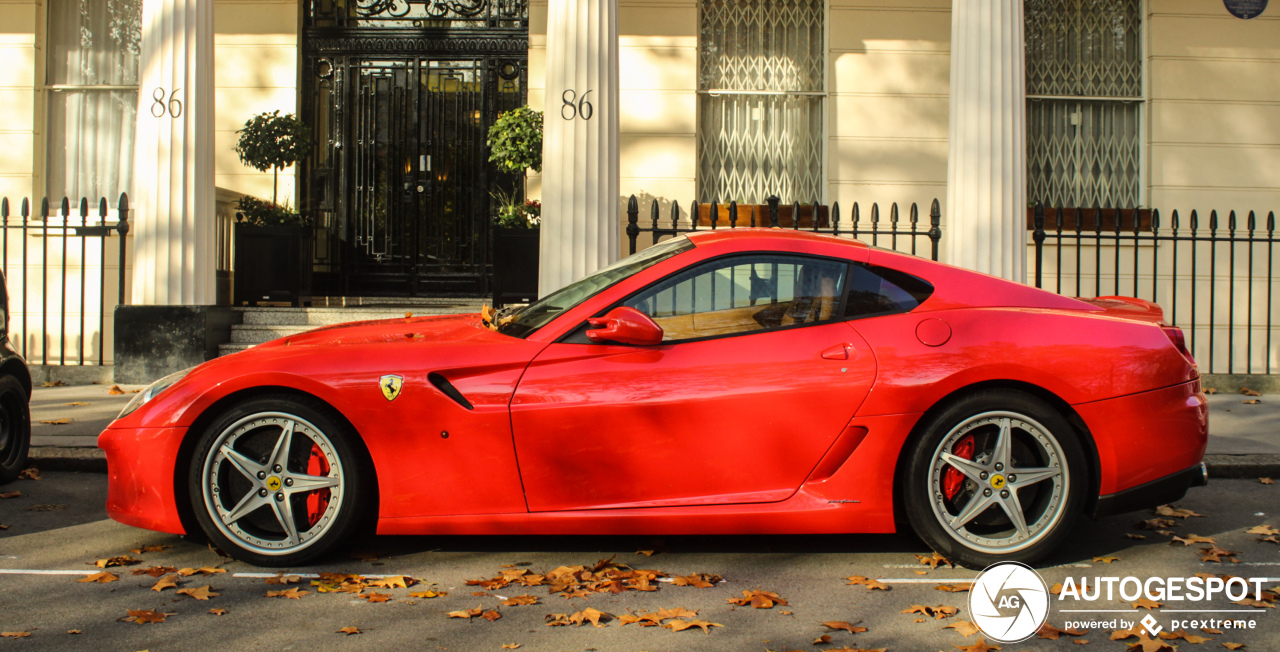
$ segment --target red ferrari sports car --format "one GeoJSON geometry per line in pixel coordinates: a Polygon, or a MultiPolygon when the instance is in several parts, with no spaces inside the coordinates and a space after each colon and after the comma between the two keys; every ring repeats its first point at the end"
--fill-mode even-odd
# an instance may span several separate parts
{"type": "Polygon", "coordinates": [[[110,471],[108,512],[121,523],[171,533],[199,533],[240,560],[263,566],[294,566],[329,552],[362,527],[384,534],[552,534],[887,533],[911,526],[936,552],[978,568],[997,560],[1031,561],[1048,553],[1083,515],[1097,516],[1161,504],[1204,482],[1207,412],[1198,372],[1179,329],[1164,324],[1159,306],[1134,298],[1075,299],[841,238],[775,230],[734,228],[673,238],[618,262],[514,313],[397,319],[333,326],[270,342],[162,379],[140,393],[100,437],[110,471]]]}

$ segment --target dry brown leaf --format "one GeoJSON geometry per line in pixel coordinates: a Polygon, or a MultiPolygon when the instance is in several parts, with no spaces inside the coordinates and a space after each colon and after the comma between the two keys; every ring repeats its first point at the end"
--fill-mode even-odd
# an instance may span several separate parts
{"type": "Polygon", "coordinates": [[[286,585],[298,583],[302,580],[301,576],[297,575],[287,575],[282,571],[278,571],[276,576],[264,579],[267,585],[286,585]]]}
{"type": "Polygon", "coordinates": [[[207,613],[217,616],[222,616],[228,613],[226,609],[218,608],[210,608],[207,613]]]}
{"type": "Polygon", "coordinates": [[[126,393],[119,385],[113,385],[106,391],[110,395],[122,395],[126,393]]]}
{"type": "Polygon", "coordinates": [[[367,594],[359,594],[355,597],[366,600],[370,603],[384,603],[390,601],[392,597],[392,594],[386,594],[374,592],[371,592],[367,594]]]}
{"type": "Polygon", "coordinates": [[[1175,505],[1170,504],[1168,505],[1162,505],[1156,508],[1157,515],[1167,517],[1172,517],[1181,519],[1185,519],[1191,517],[1204,517],[1205,515],[1197,513],[1191,510],[1179,508],[1175,505]]]}
{"type": "Polygon", "coordinates": [[[427,591],[414,592],[410,593],[408,597],[415,598],[425,598],[427,599],[449,595],[447,592],[440,592],[432,590],[425,590],[427,591]]]}
{"type": "Polygon", "coordinates": [[[539,604],[537,596],[527,595],[520,595],[509,598],[501,603],[503,606],[526,606],[539,604]]]}
{"type": "Polygon", "coordinates": [[[41,420],[40,419],[39,423],[49,425],[66,425],[72,422],[74,420],[67,418],[59,418],[61,419],[41,420]]]}
{"type": "Polygon", "coordinates": [[[843,621],[833,621],[821,623],[824,626],[829,628],[834,631],[842,630],[854,634],[868,631],[868,629],[857,625],[862,621],[855,623],[851,623],[843,621]]]}
{"type": "Polygon", "coordinates": [[[745,606],[749,605],[757,609],[770,609],[776,604],[784,606],[788,605],[787,601],[779,596],[777,593],[761,590],[750,591],[744,589],[742,598],[732,598],[726,599],[726,602],[740,606],[745,606]]]}
{"type": "Polygon", "coordinates": [[[1141,521],[1134,524],[1135,529],[1148,530],[1158,531],[1178,526],[1178,522],[1172,519],[1162,518],[1155,518],[1141,521]]]}
{"type": "Polygon", "coordinates": [[[347,635],[354,635],[363,633],[360,629],[354,626],[347,626],[335,631],[335,633],[339,633],[347,635]]]}
{"type": "Polygon", "coordinates": [[[1146,538],[1144,535],[1140,535],[1131,533],[1126,533],[1126,537],[1130,539],[1137,540],[1143,540],[1146,538]]]}
{"type": "Polygon", "coordinates": [[[1143,634],[1139,636],[1139,641],[1135,643],[1129,644],[1128,650],[1132,652],[1171,652],[1177,649],[1160,638],[1153,639],[1148,638],[1143,634]]]}
{"type": "Polygon", "coordinates": [[[161,623],[165,622],[167,617],[175,614],[159,612],[155,610],[128,610],[128,615],[117,620],[128,622],[134,622],[140,624],[161,623]]]}
{"type": "Polygon", "coordinates": [[[408,588],[418,583],[417,579],[407,576],[400,575],[396,576],[390,576],[366,582],[368,586],[382,588],[408,588]]]}
{"type": "Polygon", "coordinates": [[[935,552],[933,552],[931,556],[915,555],[919,563],[923,565],[928,565],[931,569],[935,569],[941,564],[954,568],[956,565],[949,560],[935,552]]]}
{"type": "Polygon", "coordinates": [[[177,588],[178,584],[178,577],[175,575],[167,575],[160,578],[150,589],[154,591],[162,591],[168,588],[177,588]]]}
{"type": "Polygon", "coordinates": [[[145,545],[137,548],[131,549],[131,552],[135,554],[142,554],[152,552],[160,552],[173,547],[169,545],[145,545]]]}
{"type": "Polygon", "coordinates": [[[450,618],[464,618],[469,619],[480,615],[484,612],[482,606],[479,606],[473,609],[467,610],[452,611],[445,614],[450,618]]]}
{"type": "Polygon", "coordinates": [[[43,512],[48,511],[60,511],[65,509],[69,506],[66,504],[38,504],[27,507],[25,511],[43,512]]]}
{"type": "Polygon", "coordinates": [[[942,629],[952,628],[958,633],[967,638],[980,631],[973,622],[967,621],[957,621],[953,623],[945,626],[942,629]]]}
{"type": "Polygon", "coordinates": [[[1246,400],[1242,401],[1242,404],[1247,405],[1254,405],[1259,404],[1261,403],[1260,399],[1249,399],[1251,400],[1246,400]]]}
{"type": "Polygon", "coordinates": [[[664,624],[663,627],[671,629],[674,633],[697,627],[702,629],[704,633],[709,634],[709,627],[723,627],[723,625],[703,620],[698,620],[688,621],[680,619],[674,619],[669,622],[664,624]]]}
{"type": "Polygon", "coordinates": [[[65,406],[70,406],[75,407],[82,406],[86,406],[91,404],[90,402],[78,401],[68,402],[64,403],[65,406]]]}
{"type": "Polygon", "coordinates": [[[1246,396],[1261,396],[1262,394],[1250,388],[1246,387],[1242,387],[1239,389],[1239,393],[1246,396]]]}
{"type": "Polygon", "coordinates": [[[23,638],[28,637],[32,634],[30,632],[22,631],[16,632],[0,632],[0,637],[9,638],[23,638]]]}
{"type": "Polygon", "coordinates": [[[148,575],[152,577],[157,578],[167,574],[173,573],[177,571],[174,567],[166,566],[155,566],[142,569],[136,569],[130,572],[131,574],[136,576],[141,575],[148,575]]]}
{"type": "Polygon", "coordinates": [[[971,590],[973,585],[972,582],[964,582],[966,583],[946,584],[935,586],[935,590],[950,592],[967,592],[971,590]]]}
{"type": "Polygon", "coordinates": [[[1103,556],[1101,557],[1094,557],[1093,560],[1094,562],[1105,563],[1110,564],[1120,560],[1120,558],[1112,556],[1103,556]]]}
{"type": "Polygon", "coordinates": [[[1136,601],[1131,603],[1131,604],[1135,610],[1140,609],[1145,609],[1149,610],[1161,608],[1163,604],[1143,597],[1136,601]]]}
{"type": "Polygon", "coordinates": [[[1270,535],[1280,535],[1280,531],[1268,525],[1263,524],[1251,528],[1245,532],[1251,534],[1270,535]]]}
{"type": "Polygon", "coordinates": [[[711,588],[717,583],[723,579],[717,575],[699,573],[685,576],[677,576],[672,578],[672,583],[676,586],[692,586],[696,588],[711,588]]]}
{"type": "Polygon", "coordinates": [[[82,579],[76,580],[79,583],[105,583],[117,581],[121,578],[110,572],[100,572],[98,573],[91,574],[82,579]]]}
{"type": "Polygon", "coordinates": [[[507,644],[502,644],[501,649],[516,649],[520,648],[522,644],[518,643],[511,643],[507,644]]]}
{"type": "Polygon", "coordinates": [[[1170,541],[1170,545],[1177,543],[1182,543],[1184,547],[1199,543],[1205,543],[1217,545],[1212,537],[1206,537],[1194,534],[1187,537],[1180,537],[1176,536],[1170,541]]]}
{"type": "Polygon", "coordinates": [[[25,469],[18,474],[17,479],[24,480],[40,480],[41,478],[39,469],[33,466],[25,469]]]}
{"type": "Polygon", "coordinates": [[[202,567],[200,568],[183,568],[178,571],[178,574],[183,577],[188,577],[192,575],[199,574],[206,576],[218,573],[226,573],[225,569],[213,567],[202,567]]]}
{"type": "Polygon", "coordinates": [[[936,619],[944,619],[956,615],[960,609],[956,607],[940,605],[933,607],[922,605],[913,605],[900,612],[904,614],[913,613],[917,613],[932,617],[936,619]]]}
{"type": "Polygon", "coordinates": [[[268,591],[264,597],[273,598],[300,599],[301,597],[310,593],[309,591],[302,590],[298,587],[294,587],[284,590],[268,591]]]}
{"type": "Polygon", "coordinates": [[[178,594],[186,595],[200,601],[206,601],[213,597],[221,595],[212,591],[211,586],[206,586],[195,588],[181,588],[177,590],[178,594]]]}
{"type": "Polygon", "coordinates": [[[1215,547],[1209,548],[1201,548],[1201,560],[1207,562],[1222,563],[1222,559],[1224,558],[1233,563],[1238,563],[1238,559],[1234,556],[1240,554],[1237,552],[1223,549],[1215,547]]]}
{"type": "Polygon", "coordinates": [[[1266,485],[1270,485],[1274,484],[1274,480],[1269,477],[1263,477],[1258,479],[1260,483],[1266,485]]]}
{"type": "Polygon", "coordinates": [[[95,565],[100,568],[104,568],[122,566],[128,566],[140,563],[140,560],[135,559],[123,555],[105,559],[100,559],[95,562],[95,565]]]}
{"type": "Polygon", "coordinates": [[[1088,645],[1089,643],[1090,642],[1086,639],[1075,639],[1074,638],[1073,643],[1079,645],[1088,645]]]}
{"type": "Polygon", "coordinates": [[[67,634],[72,635],[78,635],[84,633],[80,630],[76,629],[70,629],[72,630],[67,630],[67,634]]]}
{"type": "Polygon", "coordinates": [[[1234,602],[1233,604],[1258,608],[1264,608],[1275,609],[1276,607],[1268,602],[1249,598],[1234,602]]]}
{"type": "Polygon", "coordinates": [[[647,557],[651,557],[655,554],[655,550],[638,550],[635,554],[639,555],[643,555],[647,557]]]}
{"type": "Polygon", "coordinates": [[[1069,636],[1081,636],[1088,632],[1083,630],[1063,629],[1058,629],[1046,622],[1039,629],[1036,633],[1039,638],[1051,640],[1058,640],[1063,633],[1069,636]]]}
{"type": "Polygon", "coordinates": [[[21,492],[17,491],[8,492],[0,493],[0,499],[9,499],[16,498],[22,496],[21,492]]]}
{"type": "Polygon", "coordinates": [[[1221,645],[1229,650],[1238,650],[1247,647],[1243,644],[1235,643],[1228,642],[1221,645]]]}
{"type": "Polygon", "coordinates": [[[876,579],[872,579],[861,576],[850,576],[846,578],[848,585],[863,585],[869,590],[883,590],[888,591],[891,587],[886,584],[880,582],[876,579]]]}
{"type": "Polygon", "coordinates": [[[832,637],[829,635],[824,634],[815,639],[812,644],[816,646],[817,645],[825,645],[831,643],[832,637]]]}

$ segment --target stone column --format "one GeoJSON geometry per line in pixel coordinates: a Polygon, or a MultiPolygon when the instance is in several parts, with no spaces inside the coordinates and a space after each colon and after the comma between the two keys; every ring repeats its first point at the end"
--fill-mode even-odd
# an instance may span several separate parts
{"type": "Polygon", "coordinates": [[[948,171],[947,204],[943,222],[946,263],[1025,283],[1026,226],[1025,66],[1023,0],[953,0],[950,87],[950,133],[948,171]]]}
{"type": "Polygon", "coordinates": [[[543,167],[541,246],[539,268],[539,293],[541,297],[619,259],[618,67],[617,0],[550,0],[547,21],[546,100],[543,167]]]}
{"type": "Polygon", "coordinates": [[[215,302],[215,225],[213,53],[213,0],[143,0],[143,13],[133,191],[131,197],[134,244],[134,272],[131,303],[145,305],[206,305],[215,302]]]}

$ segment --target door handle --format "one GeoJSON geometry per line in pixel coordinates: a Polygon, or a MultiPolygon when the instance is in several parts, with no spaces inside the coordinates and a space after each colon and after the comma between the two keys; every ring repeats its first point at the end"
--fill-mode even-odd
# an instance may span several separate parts
{"type": "Polygon", "coordinates": [[[832,360],[849,360],[852,356],[854,346],[850,343],[842,343],[827,349],[821,353],[821,358],[832,360]]]}

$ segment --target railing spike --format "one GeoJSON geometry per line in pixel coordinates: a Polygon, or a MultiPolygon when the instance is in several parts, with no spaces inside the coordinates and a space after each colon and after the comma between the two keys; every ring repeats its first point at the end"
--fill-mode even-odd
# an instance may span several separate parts
{"type": "Polygon", "coordinates": [[[1209,222],[1209,226],[1211,233],[1215,231],[1218,227],[1218,218],[1217,214],[1216,209],[1212,209],[1210,215],[1209,222]]]}
{"type": "Polygon", "coordinates": [[[917,203],[913,202],[910,207],[909,212],[909,222],[911,225],[911,229],[912,231],[916,230],[916,226],[918,223],[918,207],[917,203]]]}
{"type": "Polygon", "coordinates": [[[1256,227],[1256,218],[1254,210],[1250,210],[1247,217],[1247,228],[1251,235],[1255,231],[1256,227]]]}
{"type": "Polygon", "coordinates": [[[1199,226],[1199,222],[1198,213],[1196,209],[1192,209],[1189,221],[1189,226],[1193,234],[1194,235],[1199,226]]]}
{"type": "Polygon", "coordinates": [[[30,215],[30,206],[28,198],[24,197],[22,201],[21,208],[21,215],[25,221],[30,215]]]}
{"type": "Polygon", "coordinates": [[[1153,207],[1151,214],[1151,229],[1153,236],[1156,234],[1160,225],[1160,217],[1159,209],[1154,209],[1153,207]]]}
{"type": "MultiPolygon", "coordinates": [[[[698,222],[700,221],[700,203],[696,200],[691,203],[691,230],[697,231],[698,222]]],[[[676,228],[676,222],[673,216],[673,229],[676,228]]]]}
{"type": "Polygon", "coordinates": [[[82,197],[80,201],[79,209],[79,213],[83,221],[87,221],[89,210],[88,202],[87,197],[82,197]]]}
{"type": "Polygon", "coordinates": [[[812,212],[812,229],[815,233],[819,231],[819,225],[820,205],[818,201],[814,200],[812,204],[811,212],[812,212]]]}
{"type": "Polygon", "coordinates": [[[792,210],[793,230],[799,230],[800,224],[801,204],[797,201],[793,201],[792,210]]]}
{"type": "Polygon", "coordinates": [[[673,200],[671,208],[671,213],[672,229],[674,230],[678,228],[678,224],[680,213],[678,200],[673,200]]]}
{"type": "Polygon", "coordinates": [[[100,219],[105,223],[108,213],[108,205],[105,196],[100,197],[98,206],[100,219]]]}
{"type": "Polygon", "coordinates": [[[730,228],[736,228],[738,217],[738,208],[736,200],[731,200],[729,207],[729,214],[730,228]]]}
{"type": "Polygon", "coordinates": [[[10,213],[9,200],[6,196],[0,199],[0,216],[7,220],[10,213]]]}
{"type": "Polygon", "coordinates": [[[838,201],[834,201],[831,207],[831,216],[832,234],[838,234],[839,230],[840,214],[840,210],[838,201]]]}
{"type": "Polygon", "coordinates": [[[1267,231],[1270,233],[1274,231],[1275,225],[1275,216],[1273,211],[1269,211],[1267,218],[1267,231]]]}
{"type": "Polygon", "coordinates": [[[1228,220],[1228,226],[1229,232],[1234,232],[1237,227],[1237,222],[1236,213],[1234,209],[1229,211],[1228,220]]]}
{"type": "Polygon", "coordinates": [[[60,215],[64,218],[69,217],[71,212],[70,208],[69,197],[64,196],[60,204],[60,215]]]}

